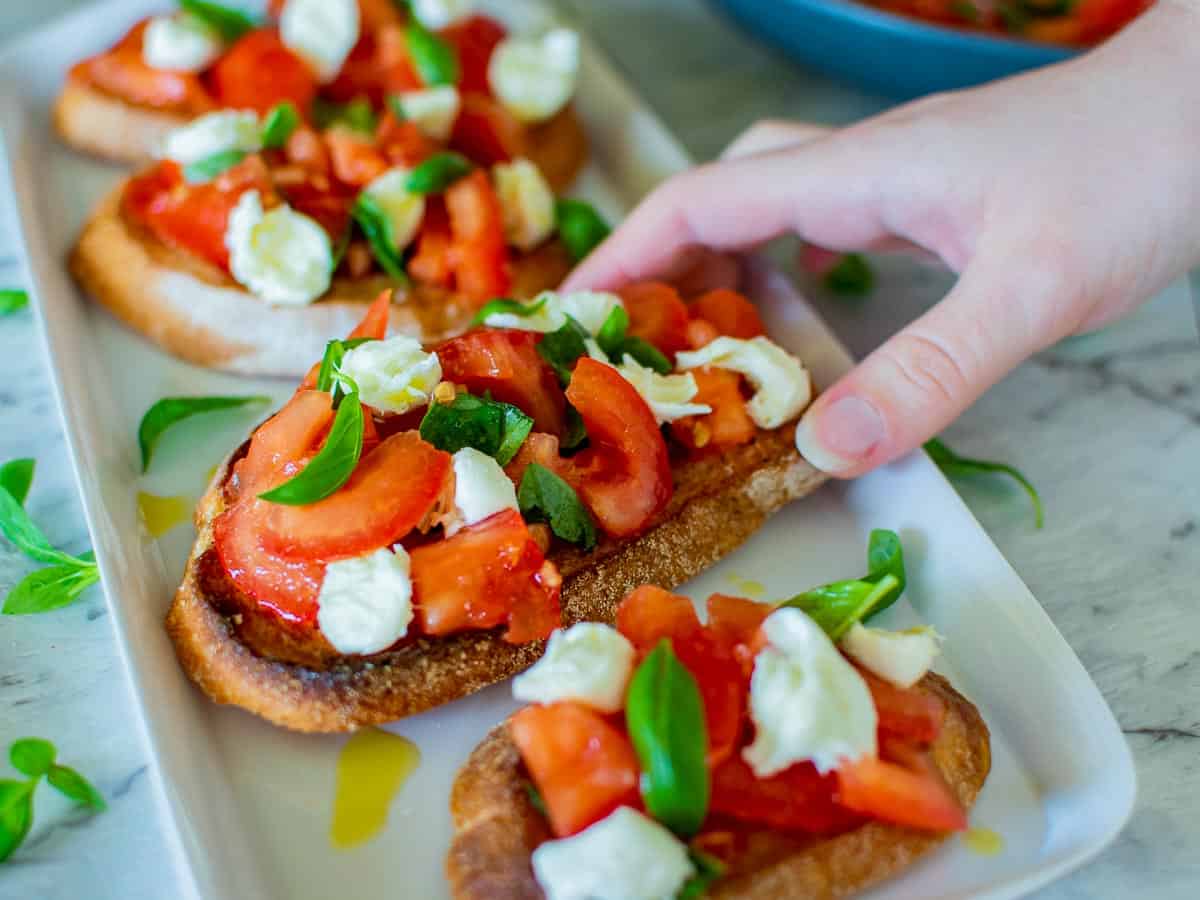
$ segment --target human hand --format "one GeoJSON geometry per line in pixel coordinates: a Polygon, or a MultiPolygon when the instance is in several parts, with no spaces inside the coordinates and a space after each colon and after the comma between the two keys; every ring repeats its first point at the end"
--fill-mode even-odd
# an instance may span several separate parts
{"type": "Polygon", "coordinates": [[[961,276],[947,297],[880,347],[818,398],[797,427],[797,446],[813,464],[838,476],[854,476],[900,456],[932,437],[1022,360],[1067,335],[1098,327],[1133,309],[1200,259],[1200,5],[1196,0],[1165,0],[1110,43],[1071,62],[973,90],[930,97],[838,131],[778,122],[759,123],[735,142],[722,158],[664,182],[568,280],[566,288],[610,289],[631,281],[673,273],[701,247],[721,251],[744,251],[785,232],[837,251],[914,246],[937,256],[961,276]]]}

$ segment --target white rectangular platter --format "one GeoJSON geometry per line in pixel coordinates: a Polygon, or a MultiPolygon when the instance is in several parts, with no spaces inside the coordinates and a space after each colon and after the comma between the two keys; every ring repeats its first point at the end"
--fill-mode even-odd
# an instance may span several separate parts
{"type": "MultiPolygon", "coordinates": [[[[69,64],[116,39],[135,19],[161,4],[137,0],[97,3],[26,38],[0,55],[0,125],[25,259],[107,597],[161,788],[162,814],[176,838],[178,885],[162,885],[162,895],[217,899],[446,896],[441,866],[451,831],[446,799],[455,772],[477,741],[513,708],[506,684],[390,728],[416,742],[422,761],[392,804],[386,827],[374,840],[346,851],[333,848],[330,837],[336,765],[345,737],[298,736],[206,701],[181,673],[161,624],[193,535],[186,522],[155,539],[138,512],[137,492],[196,498],[211,468],[252,422],[195,421],[166,437],[149,477],[139,476],[135,429],[144,409],[164,394],[267,393],[283,399],[292,383],[238,379],[197,369],[163,355],[87,302],[72,285],[62,261],[92,203],[122,175],[119,169],[79,157],[56,143],[48,128],[48,106],[69,64]]],[[[923,619],[947,636],[943,670],[978,704],[993,733],[993,769],[971,821],[1002,836],[1002,852],[981,856],[957,839],[871,897],[1015,897],[1084,862],[1116,835],[1129,813],[1136,788],[1130,756],[1116,723],[1091,680],[1031,594],[930,462],[919,453],[853,483],[832,485],[780,514],[742,549],[685,588],[696,599],[715,591],[744,592],[747,580],[761,583],[760,598],[780,598],[821,582],[854,575],[862,568],[867,533],[876,526],[899,530],[912,572],[908,602],[889,614],[895,622],[923,619]]],[[[594,160],[577,188],[615,219],[659,180],[687,164],[684,153],[602,57],[586,43],[578,106],[591,136],[594,160]]],[[[800,354],[825,386],[852,362],[785,280],[762,270],[754,287],[773,335],[800,354]]],[[[520,4],[521,18],[553,15],[537,4],[520,4]]],[[[510,23],[515,11],[495,4],[510,23]]]]}

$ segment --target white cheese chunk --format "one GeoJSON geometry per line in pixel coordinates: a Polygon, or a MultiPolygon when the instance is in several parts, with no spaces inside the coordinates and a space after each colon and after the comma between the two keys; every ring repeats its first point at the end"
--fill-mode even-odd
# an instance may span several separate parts
{"type": "Polygon", "coordinates": [[[538,38],[523,36],[507,37],[497,46],[489,62],[488,77],[494,94],[513,115],[525,122],[536,122],[548,119],[560,111],[570,99],[575,90],[580,60],[580,43],[578,34],[570,29],[555,28],[538,38]]]}
{"type": "Polygon", "coordinates": [[[407,119],[413,122],[423,134],[437,141],[443,142],[449,139],[461,105],[461,99],[457,88],[452,85],[442,85],[419,90],[402,92],[398,95],[400,105],[407,119]]]}
{"type": "Polygon", "coordinates": [[[525,306],[543,305],[536,313],[524,316],[513,313],[493,313],[486,318],[485,324],[491,327],[510,328],[546,333],[557,330],[565,324],[568,315],[575,319],[591,335],[596,335],[614,308],[624,306],[619,296],[609,293],[585,291],[566,293],[545,290],[525,306]]]}
{"type": "Polygon", "coordinates": [[[614,367],[624,378],[631,383],[646,402],[659,425],[688,416],[706,414],[712,412],[711,406],[691,402],[699,391],[694,375],[690,373],[664,375],[643,366],[626,353],[621,364],[614,367]]]}
{"type": "Polygon", "coordinates": [[[394,551],[384,548],[363,556],[328,563],[318,598],[317,622],[321,631],[332,646],[342,654],[370,654],[382,651],[404,636],[413,617],[410,559],[404,548],[397,545],[394,551]]]}
{"type": "Polygon", "coordinates": [[[762,429],[773,429],[798,416],[809,403],[812,396],[811,378],[801,361],[762,335],[749,340],[722,336],[697,350],[677,354],[676,362],[679,369],[690,369],[708,365],[734,371],[744,375],[756,390],[747,406],[749,416],[762,429]]]}
{"type": "Polygon", "coordinates": [[[412,0],[411,5],[414,15],[418,21],[428,29],[441,29],[465,18],[473,12],[476,4],[473,0],[412,0]]]}
{"type": "Polygon", "coordinates": [[[168,132],[165,136],[159,151],[159,156],[183,165],[194,163],[218,153],[234,150],[238,150],[249,153],[258,151],[262,145],[260,120],[254,111],[223,110],[204,115],[168,132]]]}
{"type": "Polygon", "coordinates": [[[279,26],[281,41],[310,65],[322,82],[329,82],[335,79],[352,49],[358,41],[360,28],[360,14],[357,0],[287,0],[280,16],[279,26]]]}
{"type": "Polygon", "coordinates": [[[513,697],[524,702],[546,704],[562,701],[576,701],[605,713],[616,713],[624,707],[626,688],[634,665],[635,651],[631,643],[614,628],[598,623],[582,622],[565,629],[558,629],[551,635],[542,658],[532,667],[513,680],[513,697]]]}
{"type": "Polygon", "coordinates": [[[460,527],[477,523],[502,510],[519,508],[514,484],[494,458],[474,448],[462,448],[452,455],[455,478],[455,489],[454,502],[457,515],[454,523],[447,531],[448,535],[456,532],[460,527]]]}
{"type": "Polygon", "coordinates": [[[536,165],[528,159],[521,158],[508,163],[494,165],[492,172],[493,180],[502,211],[506,238],[508,243],[522,250],[530,250],[549,238],[556,228],[555,201],[553,191],[536,165]]]}
{"type": "Polygon", "coordinates": [[[382,412],[403,413],[427,404],[442,375],[440,361],[435,353],[425,352],[417,339],[407,335],[399,335],[380,341],[368,341],[346,351],[339,370],[359,387],[360,401],[382,412]]]}
{"type": "Polygon", "coordinates": [[[621,806],[608,816],[572,837],[544,842],[532,853],[532,864],[536,880],[549,900],[670,900],[696,871],[684,844],[662,825],[629,807],[621,806]]]}
{"type": "Polygon", "coordinates": [[[750,713],[755,726],[755,741],[742,752],[745,760],[759,777],[767,777],[808,759],[824,774],[836,768],[842,760],[853,760],[876,752],[877,713],[865,680],[839,652],[822,629],[801,610],[784,607],[772,613],[761,625],[768,644],[755,657],[750,690],[750,713]]]}
{"type": "Polygon", "coordinates": [[[333,266],[333,252],[328,234],[317,222],[283,204],[264,213],[258,190],[244,192],[230,215],[225,236],[225,243],[230,253],[230,270],[235,279],[265,302],[281,305],[307,305],[329,290],[333,266]]]}
{"type": "Polygon", "coordinates": [[[364,192],[375,201],[387,217],[392,238],[398,250],[404,248],[415,239],[423,219],[426,207],[425,197],[408,191],[407,184],[410,171],[403,167],[393,167],[377,177],[364,188],[364,192]]]}
{"type": "Polygon", "coordinates": [[[186,72],[197,72],[206,68],[219,57],[224,47],[220,34],[200,19],[186,13],[170,16],[156,16],[149,21],[143,33],[142,58],[146,65],[159,70],[186,72]]]}
{"type": "Polygon", "coordinates": [[[928,672],[940,650],[941,635],[930,626],[917,627],[900,632],[868,627],[855,623],[840,641],[840,648],[855,661],[874,674],[893,684],[903,688],[911,688],[928,672]]]}

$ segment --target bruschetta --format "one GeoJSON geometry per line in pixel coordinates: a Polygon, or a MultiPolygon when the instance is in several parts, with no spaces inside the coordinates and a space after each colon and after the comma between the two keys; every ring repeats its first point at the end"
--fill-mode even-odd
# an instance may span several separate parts
{"type": "Polygon", "coordinates": [[[406,336],[384,337],[390,300],[382,294],[349,338],[331,343],[292,399],[218,469],[195,515],[199,535],[166,623],[184,669],[215,701],[239,705],[278,724],[301,731],[341,732],[422,712],[515,674],[536,662],[550,633],[562,623],[613,620],[620,597],[645,580],[677,586],[744,542],[778,507],[815,489],[824,479],[794,448],[794,422],[813,394],[808,373],[800,361],[766,337],[752,303],[729,290],[684,301],[667,285],[648,282],[613,294],[548,292],[527,303],[501,299],[479,310],[480,327],[426,349],[406,336]]]}

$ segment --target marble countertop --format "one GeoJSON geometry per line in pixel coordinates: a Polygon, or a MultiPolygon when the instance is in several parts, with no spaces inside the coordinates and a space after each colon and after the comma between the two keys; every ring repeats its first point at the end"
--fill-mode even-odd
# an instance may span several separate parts
{"type": "MultiPolygon", "coordinates": [[[[1200,882],[1200,766],[1200,653],[1196,583],[1200,570],[1200,363],[1194,310],[1181,291],[1101,333],[1065,342],[1020,367],[950,428],[946,437],[960,452],[1015,462],[1039,486],[1047,511],[1046,528],[1036,531],[1021,496],[1004,485],[968,484],[961,488],[968,503],[1077,652],[1128,734],[1138,769],[1139,797],[1133,817],[1121,837],[1095,861],[1036,895],[1041,898],[1193,897],[1200,882]]],[[[0,621],[0,747],[25,734],[52,738],[64,760],[89,775],[110,801],[109,811],[93,818],[79,815],[50,791],[38,792],[35,830],[17,855],[0,869],[1,898],[161,898],[175,895],[164,828],[147,773],[146,754],[101,593],[93,589],[76,605],[51,614],[0,621]]],[[[762,117],[797,117],[832,123],[849,121],[882,108],[882,101],[827,82],[750,43],[697,0],[573,2],[568,3],[697,159],[714,155],[743,128],[762,117]]],[[[55,543],[77,553],[89,544],[32,315],[26,312],[0,320],[0,459],[36,456],[39,469],[29,508],[55,543]]],[[[946,274],[891,260],[880,265],[880,286],[873,299],[849,303],[816,296],[822,312],[853,351],[861,355],[946,291],[946,274]]],[[[9,36],[76,4],[75,0],[43,0],[0,8],[0,32],[9,36]]],[[[0,593],[6,592],[31,566],[5,542],[0,542],[0,593]]],[[[0,287],[20,282],[8,235],[0,231],[0,287]]]]}

